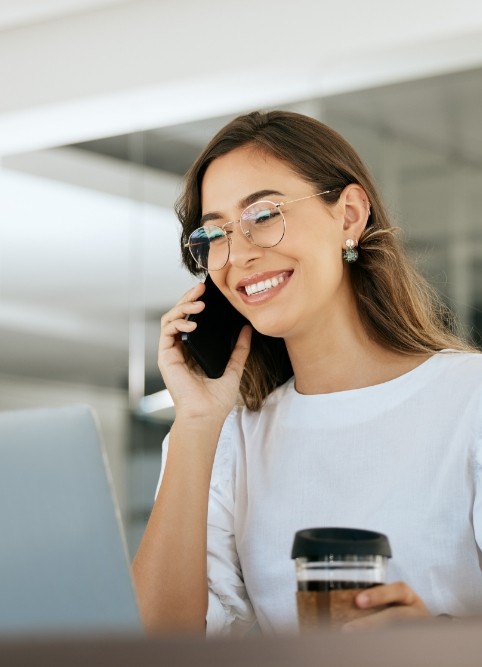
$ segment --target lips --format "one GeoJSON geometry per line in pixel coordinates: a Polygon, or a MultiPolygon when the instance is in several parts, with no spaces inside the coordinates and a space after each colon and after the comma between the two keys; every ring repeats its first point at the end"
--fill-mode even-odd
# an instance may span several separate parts
{"type": "Polygon", "coordinates": [[[246,279],[242,281],[238,284],[237,289],[243,292],[248,296],[268,291],[282,283],[290,276],[292,272],[284,271],[259,280],[255,280],[255,277],[246,279]]]}

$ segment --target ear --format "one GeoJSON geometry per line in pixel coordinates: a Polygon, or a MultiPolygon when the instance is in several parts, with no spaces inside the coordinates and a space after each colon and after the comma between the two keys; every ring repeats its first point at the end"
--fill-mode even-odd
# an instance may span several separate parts
{"type": "Polygon", "coordinates": [[[344,216],[343,229],[344,234],[343,245],[347,239],[352,239],[357,244],[360,237],[365,228],[370,215],[370,203],[367,195],[364,189],[358,184],[349,184],[343,191],[339,201],[342,204],[344,216]]]}

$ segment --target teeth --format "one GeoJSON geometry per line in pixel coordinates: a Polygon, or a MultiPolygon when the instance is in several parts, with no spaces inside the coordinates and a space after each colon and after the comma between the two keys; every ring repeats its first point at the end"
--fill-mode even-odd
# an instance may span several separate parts
{"type": "Polygon", "coordinates": [[[276,286],[284,281],[283,273],[270,279],[249,285],[245,286],[245,290],[248,295],[259,293],[263,291],[266,291],[276,286]]]}

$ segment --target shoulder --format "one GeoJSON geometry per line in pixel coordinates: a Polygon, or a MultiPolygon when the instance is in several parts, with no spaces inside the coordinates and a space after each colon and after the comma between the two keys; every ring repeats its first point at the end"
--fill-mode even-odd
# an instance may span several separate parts
{"type": "Polygon", "coordinates": [[[245,407],[240,408],[238,415],[238,426],[244,433],[248,433],[258,428],[260,424],[273,419],[277,412],[284,409],[291,399],[294,393],[294,378],[292,377],[269,394],[259,410],[253,411],[245,407]]]}
{"type": "Polygon", "coordinates": [[[474,383],[482,386],[482,354],[473,352],[462,352],[450,350],[444,350],[433,356],[433,367],[446,377],[458,378],[466,383],[474,383]]]}
{"type": "Polygon", "coordinates": [[[222,470],[232,470],[238,453],[243,450],[253,434],[261,428],[266,423],[271,423],[279,410],[283,410],[293,391],[294,380],[290,379],[271,393],[267,398],[262,407],[256,411],[249,410],[246,406],[236,406],[225,420],[218,443],[215,462],[216,472],[222,470]]]}
{"type": "Polygon", "coordinates": [[[431,371],[427,372],[427,388],[439,407],[451,414],[455,411],[459,418],[463,415],[467,418],[470,413],[482,424],[482,354],[445,350],[433,356],[431,360],[431,371]]]}

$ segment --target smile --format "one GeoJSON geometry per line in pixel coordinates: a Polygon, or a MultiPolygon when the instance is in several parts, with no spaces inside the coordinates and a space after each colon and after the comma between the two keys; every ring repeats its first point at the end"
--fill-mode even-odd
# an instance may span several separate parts
{"type": "Polygon", "coordinates": [[[245,293],[249,296],[270,290],[272,288],[277,286],[284,281],[288,275],[284,272],[278,275],[271,278],[248,285],[245,286],[245,293]]]}

